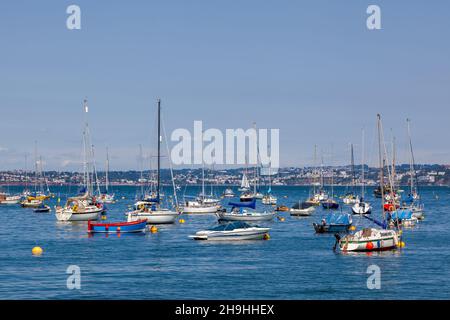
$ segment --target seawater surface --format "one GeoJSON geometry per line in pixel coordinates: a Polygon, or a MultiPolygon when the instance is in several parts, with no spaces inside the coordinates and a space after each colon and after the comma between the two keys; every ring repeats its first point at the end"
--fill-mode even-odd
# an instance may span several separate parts
{"type": "MultiPolygon", "coordinates": [[[[311,217],[303,218],[290,217],[288,213],[279,213],[286,219],[264,224],[271,227],[271,240],[227,243],[215,243],[190,240],[188,235],[217,224],[215,215],[183,216],[185,223],[159,227],[159,232],[139,235],[96,235],[88,237],[86,223],[58,223],[53,213],[38,213],[16,206],[0,206],[0,299],[450,299],[450,189],[443,187],[422,188],[422,197],[426,207],[426,218],[415,228],[404,232],[405,249],[377,254],[345,254],[333,252],[334,235],[316,235],[311,224],[327,214],[319,207],[311,217]],[[379,265],[381,272],[381,290],[368,290],[367,285],[367,268],[372,265],[379,265]],[[68,290],[66,281],[69,276],[66,271],[70,265],[78,265],[81,271],[81,290],[68,290]],[[41,257],[32,257],[31,250],[36,244],[45,250],[41,257]]],[[[133,202],[136,192],[135,187],[114,187],[119,201],[108,206],[107,221],[125,220],[124,213],[133,202]]],[[[306,187],[272,187],[281,204],[290,205],[307,197],[310,189],[306,187]]],[[[73,189],[61,187],[51,190],[63,199],[73,189]]],[[[376,208],[373,215],[380,217],[379,203],[372,197],[370,188],[368,198],[376,208]]],[[[358,228],[369,225],[367,220],[353,217],[358,228]]],[[[186,194],[195,195],[199,188],[187,187],[186,194]]],[[[334,188],[337,194],[345,194],[345,188],[334,188]]],[[[216,193],[221,194],[225,188],[216,188],[216,193]]],[[[52,206],[56,204],[57,196],[50,201],[52,206]]],[[[351,207],[341,206],[343,211],[349,211],[351,207]]],[[[11,193],[22,189],[10,187],[11,193]]]]}

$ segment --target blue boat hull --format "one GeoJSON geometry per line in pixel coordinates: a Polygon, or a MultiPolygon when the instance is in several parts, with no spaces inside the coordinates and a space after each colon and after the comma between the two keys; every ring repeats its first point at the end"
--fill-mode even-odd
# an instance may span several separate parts
{"type": "Polygon", "coordinates": [[[147,224],[146,220],[142,220],[135,223],[119,223],[113,224],[115,223],[109,224],[91,224],[93,223],[88,224],[88,232],[91,233],[131,233],[146,232],[146,224],[147,224]]]}

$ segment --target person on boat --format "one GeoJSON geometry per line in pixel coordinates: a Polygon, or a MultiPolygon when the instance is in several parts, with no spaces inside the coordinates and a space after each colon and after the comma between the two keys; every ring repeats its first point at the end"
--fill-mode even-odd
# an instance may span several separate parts
{"type": "Polygon", "coordinates": [[[324,219],[321,220],[322,226],[325,226],[326,224],[326,220],[324,219]]]}

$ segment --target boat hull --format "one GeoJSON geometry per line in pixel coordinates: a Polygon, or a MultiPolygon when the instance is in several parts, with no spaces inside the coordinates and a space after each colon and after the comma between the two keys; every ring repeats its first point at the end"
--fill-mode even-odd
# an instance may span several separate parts
{"type": "Polygon", "coordinates": [[[337,209],[339,208],[339,204],[335,202],[322,202],[322,207],[325,209],[337,209]]]}
{"type": "Polygon", "coordinates": [[[219,206],[213,205],[215,206],[196,207],[189,207],[187,206],[183,208],[183,214],[201,214],[216,213],[220,206],[219,206]]]}
{"type": "Polygon", "coordinates": [[[190,237],[196,240],[221,241],[230,241],[253,240],[261,240],[265,238],[270,229],[271,228],[253,228],[246,230],[218,232],[199,232],[195,235],[190,237]]]}
{"type": "Polygon", "coordinates": [[[61,209],[57,209],[55,215],[58,220],[63,221],[82,221],[97,220],[104,209],[100,208],[99,209],[86,212],[72,212],[71,210],[61,209]]]}
{"type": "Polygon", "coordinates": [[[325,225],[314,223],[313,222],[313,226],[314,228],[316,233],[343,233],[348,232],[349,228],[352,225],[336,224],[325,225]]]}
{"type": "Polygon", "coordinates": [[[395,231],[389,230],[384,230],[372,236],[366,236],[349,235],[339,240],[339,246],[342,251],[347,252],[363,252],[378,251],[391,250],[396,248],[398,244],[398,238],[395,231]]]}
{"type": "Polygon", "coordinates": [[[137,211],[128,213],[127,215],[133,217],[133,219],[137,219],[144,220],[149,224],[171,224],[175,223],[176,219],[176,218],[180,215],[176,212],[161,210],[157,210],[155,211],[151,211],[147,212],[137,211]]]}
{"type": "Polygon", "coordinates": [[[133,233],[146,232],[147,224],[146,220],[138,220],[132,222],[110,223],[103,224],[101,223],[94,223],[88,222],[88,232],[91,233],[133,233]]]}
{"type": "Polygon", "coordinates": [[[290,211],[290,215],[293,216],[310,216],[315,210],[315,208],[313,207],[308,207],[310,208],[301,209],[297,209],[291,208],[290,211]]]}

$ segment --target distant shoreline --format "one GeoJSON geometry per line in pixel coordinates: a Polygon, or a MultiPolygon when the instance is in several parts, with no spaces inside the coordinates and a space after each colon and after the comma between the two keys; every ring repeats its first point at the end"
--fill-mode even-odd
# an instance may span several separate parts
{"type": "MultiPolygon", "coordinates": [[[[0,183],[0,187],[24,187],[28,186],[31,190],[35,187],[33,185],[21,183],[0,183]]],[[[272,185],[272,188],[285,187],[314,187],[314,185],[308,184],[290,184],[288,185],[272,185]]],[[[110,187],[141,187],[141,184],[118,184],[110,183],[110,187]]],[[[48,187],[59,187],[63,186],[74,187],[80,187],[80,184],[50,184],[49,182],[48,187]]],[[[241,185],[221,184],[214,184],[213,187],[218,187],[239,188],[241,185]]],[[[437,184],[435,185],[432,184],[428,185],[423,185],[419,187],[450,187],[449,185],[441,185],[437,184]]],[[[190,187],[201,187],[203,184],[189,184],[181,186],[182,189],[187,186],[190,187]]],[[[405,184],[397,186],[405,190],[411,186],[405,184]]],[[[332,187],[344,187],[351,188],[351,186],[345,185],[335,185],[332,187]]],[[[376,188],[378,185],[365,185],[366,188],[376,188]]],[[[172,184],[166,184],[162,183],[161,186],[168,187],[172,187],[172,184]]],[[[331,188],[331,185],[327,184],[323,188],[331,188]]],[[[359,188],[363,185],[355,185],[355,187],[359,188]]],[[[263,186],[258,189],[263,189],[268,186],[263,186]]],[[[144,187],[148,187],[147,183],[144,187]]],[[[208,184],[207,186],[209,187],[212,185],[208,184]]]]}

